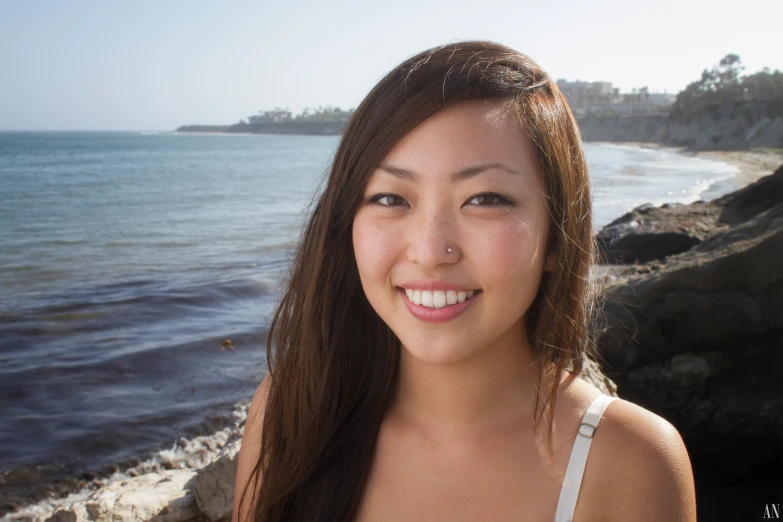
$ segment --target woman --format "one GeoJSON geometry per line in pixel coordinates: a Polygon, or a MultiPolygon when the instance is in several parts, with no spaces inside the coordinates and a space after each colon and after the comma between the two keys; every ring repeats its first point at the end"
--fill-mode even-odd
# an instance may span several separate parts
{"type": "Polygon", "coordinates": [[[243,521],[512,520],[539,521],[696,521],[694,487],[687,451],[676,429],[663,419],[629,402],[608,397],[579,377],[585,357],[594,355],[588,336],[592,306],[589,278],[593,247],[588,175],[577,126],[557,86],[535,62],[512,49],[490,42],[462,42],[428,50],[405,61],[383,78],[359,106],[345,129],[324,193],[318,198],[293,261],[286,290],[275,313],[267,344],[271,370],[252,400],[238,463],[234,519],[243,521]]]}

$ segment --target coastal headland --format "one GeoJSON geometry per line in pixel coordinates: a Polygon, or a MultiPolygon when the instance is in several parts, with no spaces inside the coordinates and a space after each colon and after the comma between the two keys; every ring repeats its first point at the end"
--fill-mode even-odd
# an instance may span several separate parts
{"type": "Polygon", "coordinates": [[[175,132],[182,133],[217,133],[240,134],[273,134],[296,135],[341,135],[347,122],[339,121],[284,121],[282,122],[242,123],[231,125],[188,125],[177,128],[175,132]]]}

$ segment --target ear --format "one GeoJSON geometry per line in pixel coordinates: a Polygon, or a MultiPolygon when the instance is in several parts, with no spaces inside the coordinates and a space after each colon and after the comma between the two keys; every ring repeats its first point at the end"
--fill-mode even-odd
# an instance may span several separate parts
{"type": "Polygon", "coordinates": [[[554,271],[557,257],[556,253],[550,253],[545,260],[544,271],[550,272],[554,271]]]}

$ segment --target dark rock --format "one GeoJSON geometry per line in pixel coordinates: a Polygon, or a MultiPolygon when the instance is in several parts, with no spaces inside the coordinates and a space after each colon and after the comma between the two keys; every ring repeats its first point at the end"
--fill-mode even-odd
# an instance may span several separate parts
{"type": "Polygon", "coordinates": [[[604,279],[606,328],[598,341],[606,375],[617,383],[619,395],[658,414],[672,422],[683,436],[695,467],[701,475],[736,483],[778,479],[783,461],[783,284],[783,200],[777,196],[783,174],[783,167],[770,177],[715,202],[722,215],[712,233],[688,251],[643,265],[609,267],[604,279]]]}
{"type": "Polygon", "coordinates": [[[720,218],[721,223],[736,224],[745,221],[783,202],[783,164],[775,172],[744,188],[715,200],[714,203],[723,208],[720,218]]]}
{"type": "Polygon", "coordinates": [[[783,165],[776,172],[743,189],[710,202],[698,202],[688,205],[677,204],[658,207],[643,205],[624,215],[603,228],[595,237],[601,252],[602,262],[613,265],[620,264],[647,263],[687,251],[712,236],[719,235],[729,227],[743,223],[783,202],[783,165]]]}
{"type": "Polygon", "coordinates": [[[649,204],[641,206],[615,220],[601,230],[596,237],[603,256],[603,262],[610,264],[631,264],[635,262],[647,262],[683,252],[701,242],[716,226],[720,212],[714,205],[707,203],[695,203],[687,206],[678,204],[655,207],[649,204]]]}

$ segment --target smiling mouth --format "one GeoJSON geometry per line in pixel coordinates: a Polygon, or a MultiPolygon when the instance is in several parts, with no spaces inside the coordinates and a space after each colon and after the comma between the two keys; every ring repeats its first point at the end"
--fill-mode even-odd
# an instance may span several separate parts
{"type": "Polygon", "coordinates": [[[461,291],[442,291],[438,290],[434,291],[406,289],[398,287],[399,290],[404,293],[409,302],[418,305],[433,309],[447,308],[464,302],[473,298],[483,292],[480,290],[473,290],[465,292],[461,291]]]}

